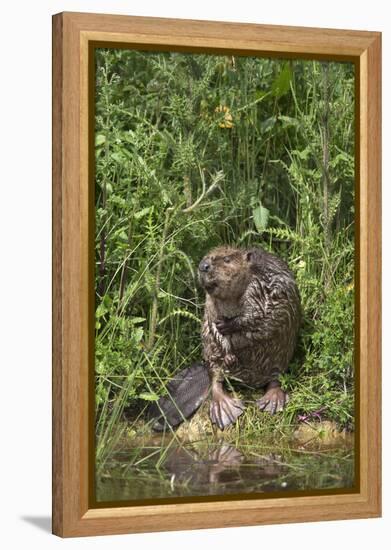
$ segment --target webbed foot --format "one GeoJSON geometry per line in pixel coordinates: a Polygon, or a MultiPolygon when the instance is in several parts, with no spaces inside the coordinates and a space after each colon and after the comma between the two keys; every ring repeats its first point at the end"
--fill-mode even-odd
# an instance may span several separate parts
{"type": "Polygon", "coordinates": [[[210,418],[212,423],[217,425],[219,429],[223,430],[230,425],[236,422],[237,418],[243,413],[245,407],[241,400],[234,398],[229,395],[220,387],[215,387],[212,393],[212,401],[210,407],[210,418]]]}
{"type": "Polygon", "coordinates": [[[261,411],[269,412],[272,415],[283,410],[285,406],[289,401],[289,395],[282,390],[280,386],[273,386],[266,389],[266,392],[261,399],[257,400],[257,404],[261,411]]]}

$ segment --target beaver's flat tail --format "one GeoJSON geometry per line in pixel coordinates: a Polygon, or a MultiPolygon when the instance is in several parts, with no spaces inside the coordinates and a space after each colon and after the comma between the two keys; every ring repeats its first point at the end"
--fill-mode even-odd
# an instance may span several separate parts
{"type": "Polygon", "coordinates": [[[176,373],[171,381],[167,384],[167,395],[160,398],[157,402],[152,404],[149,413],[150,418],[155,419],[152,428],[156,431],[162,431],[174,428],[194,414],[204,401],[209,393],[210,383],[209,373],[206,365],[199,363],[186,368],[176,373]]]}

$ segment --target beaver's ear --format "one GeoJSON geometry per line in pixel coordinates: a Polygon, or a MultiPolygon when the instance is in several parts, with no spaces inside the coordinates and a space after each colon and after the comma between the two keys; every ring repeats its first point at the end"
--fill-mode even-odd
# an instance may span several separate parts
{"type": "Polygon", "coordinates": [[[247,262],[251,262],[253,259],[253,252],[251,251],[246,251],[245,254],[245,258],[247,262]]]}

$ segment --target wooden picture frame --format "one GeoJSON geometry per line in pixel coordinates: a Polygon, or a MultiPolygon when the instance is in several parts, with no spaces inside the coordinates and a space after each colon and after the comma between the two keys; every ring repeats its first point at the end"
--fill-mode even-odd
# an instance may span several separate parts
{"type": "Polygon", "coordinates": [[[223,527],[341,519],[378,517],[381,513],[380,367],[381,339],[381,229],[381,34],[376,32],[288,27],[74,13],[63,13],[53,16],[53,533],[61,537],[223,527]],[[355,64],[357,72],[357,111],[359,124],[356,150],[358,225],[356,284],[358,289],[356,367],[359,371],[357,388],[359,439],[358,453],[359,485],[354,492],[288,497],[247,499],[113,507],[93,507],[90,488],[92,435],[90,427],[90,409],[94,394],[91,376],[92,345],[89,327],[93,292],[89,276],[93,254],[89,248],[92,210],[89,200],[89,173],[93,160],[89,154],[90,119],[89,114],[89,84],[92,46],[108,42],[124,46],[167,50],[252,53],[283,57],[349,60],[355,64]]]}

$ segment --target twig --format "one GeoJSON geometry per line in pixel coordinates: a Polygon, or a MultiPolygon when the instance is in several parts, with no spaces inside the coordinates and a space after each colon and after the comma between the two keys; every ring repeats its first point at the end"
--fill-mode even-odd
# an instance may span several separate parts
{"type": "Polygon", "coordinates": [[[182,210],[183,213],[188,213],[195,209],[201,202],[205,198],[215,189],[220,181],[224,179],[224,173],[221,171],[217,172],[209,188],[206,188],[206,184],[204,174],[200,167],[199,168],[200,174],[202,182],[203,189],[201,194],[195,202],[190,206],[182,210]]]}

